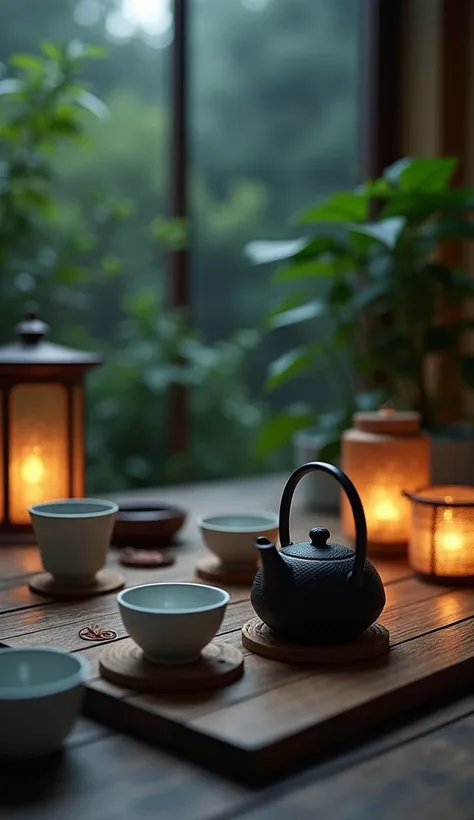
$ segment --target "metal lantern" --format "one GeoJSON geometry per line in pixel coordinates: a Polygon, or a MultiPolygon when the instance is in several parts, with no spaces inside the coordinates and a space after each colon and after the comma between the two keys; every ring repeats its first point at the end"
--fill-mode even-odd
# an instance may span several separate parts
{"type": "Polygon", "coordinates": [[[412,503],[412,522],[408,553],[409,563],[415,572],[429,581],[451,585],[457,583],[474,584],[474,487],[459,485],[448,486],[432,486],[407,494],[412,503]]]}
{"type": "Polygon", "coordinates": [[[83,378],[86,371],[101,362],[100,356],[50,343],[45,338],[50,328],[37,317],[37,305],[28,305],[26,319],[17,326],[18,340],[0,348],[0,542],[29,541],[32,532],[27,507],[44,500],[84,496],[84,405],[83,378]]]}
{"type": "MultiPolygon", "coordinates": [[[[409,536],[410,514],[409,502],[404,495],[404,491],[412,491],[429,483],[429,439],[419,431],[420,419],[416,412],[399,412],[386,407],[376,412],[356,413],[354,417],[354,428],[344,433],[342,443],[342,467],[354,483],[363,503],[367,522],[369,551],[374,554],[387,555],[405,552],[409,536]]],[[[342,498],[342,523],[344,535],[354,537],[353,517],[347,501],[342,498]]]]}

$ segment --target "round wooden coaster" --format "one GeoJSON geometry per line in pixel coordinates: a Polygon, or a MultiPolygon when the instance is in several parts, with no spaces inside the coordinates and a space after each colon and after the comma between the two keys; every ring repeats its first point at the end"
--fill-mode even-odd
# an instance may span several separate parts
{"type": "Polygon", "coordinates": [[[231,645],[212,643],[205,647],[199,660],[187,665],[172,666],[155,664],[146,660],[141,649],[130,638],[108,645],[99,657],[99,667],[101,675],[111,682],[133,690],[144,692],[177,693],[196,692],[224,687],[236,681],[242,676],[244,668],[244,660],[240,651],[231,645]]]}
{"type": "Polygon", "coordinates": [[[338,645],[303,645],[293,644],[280,640],[273,631],[258,618],[253,618],[242,626],[242,643],[247,649],[266,658],[291,663],[341,665],[372,659],[388,653],[389,647],[389,633],[387,629],[378,623],[374,624],[355,640],[349,643],[338,645]]]}
{"type": "Polygon", "coordinates": [[[93,583],[87,586],[66,585],[62,585],[57,582],[50,573],[46,572],[41,573],[31,578],[29,582],[29,586],[32,591],[57,599],[61,600],[84,599],[101,595],[120,589],[125,585],[125,578],[121,573],[108,569],[103,569],[98,572],[93,583]]]}
{"type": "Polygon", "coordinates": [[[258,568],[258,566],[240,568],[236,569],[225,567],[215,555],[207,554],[199,559],[196,568],[196,575],[201,578],[208,581],[230,585],[252,585],[258,568]]]}

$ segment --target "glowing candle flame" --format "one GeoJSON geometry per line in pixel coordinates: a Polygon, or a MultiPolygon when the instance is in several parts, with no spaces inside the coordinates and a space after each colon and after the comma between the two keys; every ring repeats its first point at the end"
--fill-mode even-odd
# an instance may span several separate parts
{"type": "Polygon", "coordinates": [[[462,548],[464,543],[463,538],[459,535],[453,532],[448,532],[440,535],[440,546],[448,551],[455,551],[462,548]]]}
{"type": "Polygon", "coordinates": [[[24,482],[30,485],[39,484],[44,477],[45,472],[43,463],[41,458],[37,452],[34,452],[27,456],[22,465],[21,470],[21,476],[24,482]]]}
{"type": "Polygon", "coordinates": [[[374,509],[374,516],[380,521],[397,521],[399,518],[399,511],[395,504],[388,500],[379,502],[374,509]]]}

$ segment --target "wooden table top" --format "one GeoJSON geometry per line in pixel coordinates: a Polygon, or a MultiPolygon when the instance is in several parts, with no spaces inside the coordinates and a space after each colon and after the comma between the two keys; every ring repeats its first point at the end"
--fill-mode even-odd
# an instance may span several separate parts
{"type": "MultiPolygon", "coordinates": [[[[474,815],[474,695],[441,706],[425,715],[413,715],[402,724],[347,753],[263,789],[244,787],[86,719],[80,719],[62,754],[34,765],[3,765],[0,769],[0,818],[7,820],[136,820],[177,820],[224,820],[238,816],[251,820],[285,820],[293,816],[303,820],[326,816],[334,820],[397,819],[408,813],[420,820],[472,819],[474,815]]],[[[176,566],[158,571],[160,580],[186,576],[194,565],[197,553],[201,547],[194,521],[196,515],[218,511],[277,509],[283,484],[282,476],[128,493],[119,498],[153,499],[182,505],[190,512],[176,566]]],[[[34,631],[39,612],[28,591],[27,579],[41,567],[37,549],[33,547],[0,547],[0,623],[21,623],[34,631]]],[[[311,526],[322,524],[332,530],[332,539],[337,540],[337,521],[301,512],[296,493],[292,536],[305,539],[311,526]]],[[[141,582],[140,570],[127,570],[127,577],[141,582]]],[[[111,549],[111,564],[118,560],[111,549]]],[[[395,567],[399,576],[403,566],[395,567]]]]}

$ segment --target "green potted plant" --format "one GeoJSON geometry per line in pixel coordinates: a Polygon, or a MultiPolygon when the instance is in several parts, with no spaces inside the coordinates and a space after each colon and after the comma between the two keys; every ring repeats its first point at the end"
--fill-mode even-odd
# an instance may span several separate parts
{"type": "Polygon", "coordinates": [[[301,215],[298,221],[312,228],[306,237],[287,243],[252,243],[246,250],[254,263],[282,262],[273,278],[292,287],[284,301],[273,309],[268,322],[272,330],[304,322],[325,320],[325,338],[313,338],[270,364],[266,388],[274,390],[297,376],[315,373],[325,367],[325,379],[338,379],[342,396],[337,412],[320,418],[308,408],[291,408],[275,417],[261,430],[260,448],[266,451],[309,429],[320,458],[337,458],[340,436],[356,409],[389,401],[395,407],[419,410],[423,428],[432,435],[432,481],[437,482],[474,483],[474,433],[469,416],[453,407],[453,401],[430,376],[430,363],[438,357],[449,356],[450,366],[468,390],[474,388],[474,357],[464,352],[464,340],[474,324],[464,313],[469,299],[474,293],[474,281],[465,270],[445,262],[440,249],[447,244],[473,240],[474,226],[469,217],[474,203],[474,190],[451,185],[457,164],[455,157],[433,158],[405,158],[388,167],[380,178],[366,183],[349,192],[339,193],[301,215]]]}

